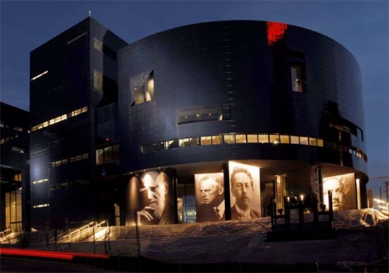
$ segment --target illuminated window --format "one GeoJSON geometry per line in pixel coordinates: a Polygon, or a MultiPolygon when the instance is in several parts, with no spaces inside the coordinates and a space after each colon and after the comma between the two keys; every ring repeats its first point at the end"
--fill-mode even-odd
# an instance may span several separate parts
{"type": "Polygon", "coordinates": [[[311,138],[310,136],[309,141],[309,145],[312,146],[317,146],[317,139],[315,138],[311,138]]]}
{"type": "Polygon", "coordinates": [[[14,146],[12,146],[12,152],[23,154],[25,153],[25,150],[22,148],[14,146]]]}
{"type": "Polygon", "coordinates": [[[48,73],[48,70],[45,71],[37,75],[30,80],[33,81],[39,78],[48,73]]]}
{"type": "Polygon", "coordinates": [[[291,76],[292,90],[296,92],[303,92],[303,82],[302,73],[302,69],[300,66],[294,65],[291,68],[291,76]]]}
{"type": "Polygon", "coordinates": [[[14,230],[15,231],[21,231],[22,225],[21,227],[22,219],[22,193],[21,189],[16,191],[6,192],[4,196],[3,203],[5,206],[4,210],[3,210],[5,218],[5,228],[10,228],[14,230]]]}
{"type": "Polygon", "coordinates": [[[322,147],[324,146],[323,139],[317,139],[317,146],[322,147]]]}
{"type": "Polygon", "coordinates": [[[280,135],[280,142],[284,144],[288,144],[290,143],[289,136],[290,135],[280,135]]]}
{"type": "Polygon", "coordinates": [[[78,161],[82,159],[82,156],[81,155],[77,155],[75,158],[76,161],[78,161]]]}
{"type": "Polygon", "coordinates": [[[225,134],[223,136],[224,143],[229,144],[234,144],[235,142],[235,135],[225,134]]]}
{"type": "Polygon", "coordinates": [[[70,157],[69,161],[72,162],[74,162],[75,161],[75,157],[70,157]]]}
{"type": "Polygon", "coordinates": [[[236,140],[236,143],[246,143],[246,135],[237,135],[235,136],[236,140]]]}
{"type": "Polygon", "coordinates": [[[137,75],[131,78],[130,81],[131,94],[133,98],[132,106],[135,105],[150,101],[154,98],[154,75],[152,69],[151,71],[145,72],[137,75]]]}
{"type": "Polygon", "coordinates": [[[99,165],[103,164],[104,163],[103,150],[104,149],[100,149],[96,150],[96,164],[99,165]]]}
{"type": "Polygon", "coordinates": [[[90,156],[88,155],[90,154],[86,153],[82,155],[82,159],[86,159],[90,156]]]}
{"type": "Polygon", "coordinates": [[[12,180],[20,182],[22,181],[22,174],[20,173],[15,173],[14,175],[14,179],[12,180]]]}
{"type": "Polygon", "coordinates": [[[201,137],[201,145],[211,145],[212,143],[212,138],[211,136],[207,136],[205,137],[201,137]]]}
{"type": "Polygon", "coordinates": [[[290,136],[290,143],[293,144],[299,144],[299,137],[297,136],[290,136]]]}
{"type": "Polygon", "coordinates": [[[276,144],[280,143],[280,138],[278,134],[271,134],[269,135],[270,141],[270,143],[276,144]]]}
{"type": "Polygon", "coordinates": [[[194,108],[179,109],[177,113],[178,119],[178,124],[190,123],[194,122],[217,121],[227,120],[230,119],[230,108],[229,104],[224,106],[214,106],[194,108]]]}
{"type": "Polygon", "coordinates": [[[22,128],[18,127],[14,127],[14,130],[22,132],[24,130],[22,128]]]}
{"type": "Polygon", "coordinates": [[[94,47],[97,51],[102,52],[103,52],[103,43],[95,38],[94,39],[94,47]]]}
{"type": "Polygon", "coordinates": [[[100,72],[96,70],[94,70],[94,89],[99,92],[101,93],[103,90],[103,74],[100,72]]]}
{"type": "Polygon", "coordinates": [[[308,145],[308,137],[300,137],[300,144],[303,145],[308,145]]]}
{"type": "Polygon", "coordinates": [[[68,163],[68,159],[63,159],[61,162],[62,165],[64,165],[68,163]]]}
{"type": "Polygon", "coordinates": [[[259,134],[258,137],[258,143],[269,143],[269,136],[266,134],[259,134]]]}
{"type": "Polygon", "coordinates": [[[195,146],[199,144],[199,138],[186,138],[184,139],[180,139],[179,141],[179,145],[180,147],[189,146],[195,146]]]}
{"type": "Polygon", "coordinates": [[[49,205],[47,202],[46,204],[42,204],[36,205],[33,206],[34,210],[36,208],[40,208],[49,207],[49,205]]]}
{"type": "Polygon", "coordinates": [[[212,144],[217,145],[217,144],[221,144],[221,136],[219,135],[215,135],[217,136],[212,136],[212,144]]]}
{"type": "Polygon", "coordinates": [[[258,136],[255,134],[248,134],[247,137],[247,142],[250,143],[258,143],[258,136]]]}

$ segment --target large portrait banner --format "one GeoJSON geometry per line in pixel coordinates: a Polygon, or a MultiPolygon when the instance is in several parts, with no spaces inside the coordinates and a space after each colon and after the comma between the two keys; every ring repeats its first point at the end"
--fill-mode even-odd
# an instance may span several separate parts
{"type": "Polygon", "coordinates": [[[323,198],[324,198],[323,202],[326,206],[326,208],[329,208],[328,191],[332,191],[332,197],[333,209],[334,211],[345,210],[349,210],[356,209],[357,200],[356,199],[355,175],[352,173],[348,174],[323,178],[323,198]]]}
{"type": "Polygon", "coordinates": [[[260,168],[255,166],[230,161],[229,164],[230,198],[231,204],[231,220],[241,220],[257,218],[261,217],[261,210],[260,187],[260,168]]]}
{"type": "Polygon", "coordinates": [[[218,221],[225,220],[225,215],[224,178],[223,173],[218,173],[195,174],[195,187],[196,209],[196,222],[218,221]]]}
{"type": "Polygon", "coordinates": [[[136,175],[131,178],[128,192],[127,201],[129,205],[128,207],[128,211],[130,215],[131,222],[137,221],[138,225],[156,225],[171,224],[175,223],[172,179],[166,172],[150,171],[140,174],[142,175],[136,175]],[[135,217],[132,216],[133,213],[135,217]]]}

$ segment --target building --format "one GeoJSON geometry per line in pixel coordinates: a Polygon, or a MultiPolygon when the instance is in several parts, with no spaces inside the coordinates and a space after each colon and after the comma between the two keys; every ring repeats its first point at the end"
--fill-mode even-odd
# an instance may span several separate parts
{"type": "Polygon", "coordinates": [[[264,217],[270,214],[269,203],[274,197],[277,209],[283,209],[285,203],[317,195],[321,204],[328,206],[328,190],[333,191],[334,211],[366,207],[367,160],[360,71],[357,62],[350,52],[337,42],[319,33],[287,24],[259,21],[227,21],[204,23],[180,27],[155,34],[129,44],[89,17],[31,52],[31,140],[30,144],[32,224],[34,228],[75,226],[92,221],[108,220],[111,225],[133,225],[138,218],[140,224],[168,224],[264,217]]]}
{"type": "Polygon", "coordinates": [[[99,214],[104,214],[104,210],[98,210],[102,204],[99,199],[105,193],[94,183],[96,179],[95,148],[104,143],[114,144],[118,139],[114,124],[117,116],[117,50],[127,44],[125,42],[91,18],[87,18],[31,52],[30,57],[30,94],[31,134],[30,141],[32,225],[36,229],[70,226],[81,224],[99,214]],[[100,137],[106,133],[106,138],[100,137]]]}
{"type": "Polygon", "coordinates": [[[29,198],[29,165],[28,161],[29,155],[29,113],[23,110],[4,103],[0,102],[0,181],[1,185],[0,192],[0,231],[11,229],[15,231],[29,230],[30,215],[29,198]]]}

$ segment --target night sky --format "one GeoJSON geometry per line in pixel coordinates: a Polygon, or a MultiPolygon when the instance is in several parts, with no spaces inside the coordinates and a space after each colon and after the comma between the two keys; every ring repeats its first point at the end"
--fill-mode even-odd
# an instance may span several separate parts
{"type": "Polygon", "coordinates": [[[1,77],[0,100],[4,102],[29,111],[29,55],[31,51],[88,16],[88,11],[92,11],[92,17],[129,43],[163,30],[194,23],[223,20],[259,20],[283,22],[316,31],[337,41],[348,49],[356,58],[361,68],[365,107],[365,123],[370,182],[367,188],[373,188],[375,196],[378,196],[380,186],[384,190],[384,182],[389,181],[389,177],[385,179],[378,179],[374,177],[389,176],[389,112],[388,69],[389,57],[388,12],[388,1],[328,1],[243,1],[110,1],[28,1],[0,0],[1,16],[1,52],[0,69],[1,77]]]}

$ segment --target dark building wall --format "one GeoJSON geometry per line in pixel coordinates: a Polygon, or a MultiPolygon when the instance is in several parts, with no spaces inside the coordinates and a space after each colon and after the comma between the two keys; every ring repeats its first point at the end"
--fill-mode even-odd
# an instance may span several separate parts
{"type": "Polygon", "coordinates": [[[268,22],[228,21],[186,26],[166,31],[147,37],[128,46],[119,52],[119,108],[122,142],[122,167],[124,172],[178,164],[237,159],[285,159],[329,163],[348,166],[366,174],[366,162],[357,156],[338,151],[339,147],[350,146],[366,152],[365,144],[360,134],[364,127],[360,74],[357,62],[345,48],[326,36],[301,28],[288,25],[277,39],[270,41],[271,31],[268,22]],[[211,136],[225,133],[276,133],[301,136],[318,137],[335,144],[336,148],[265,144],[201,146],[164,150],[141,154],[142,145],[188,137],[211,136]],[[231,119],[178,124],[179,114],[182,109],[216,107],[226,106],[230,108],[231,119]],[[131,78],[143,72],[153,70],[155,84],[154,97],[151,101],[131,106],[134,99],[130,89],[131,78]],[[292,92],[290,65],[301,61],[305,70],[305,81],[304,92],[292,92]],[[334,125],[350,127],[356,134],[339,131],[334,125]]]}
{"type": "Polygon", "coordinates": [[[117,84],[116,51],[126,43],[91,18],[87,18],[31,52],[31,83],[30,87],[31,123],[32,130],[31,139],[31,170],[33,217],[33,226],[37,228],[49,225],[53,227],[62,227],[82,224],[83,221],[89,221],[95,217],[94,201],[96,197],[94,190],[95,179],[96,121],[95,109],[105,104],[117,101],[117,84]],[[32,79],[44,71],[48,72],[37,79],[32,79]],[[46,180],[40,184],[35,181],[46,180]],[[44,206],[33,208],[38,205],[44,206]]]}

